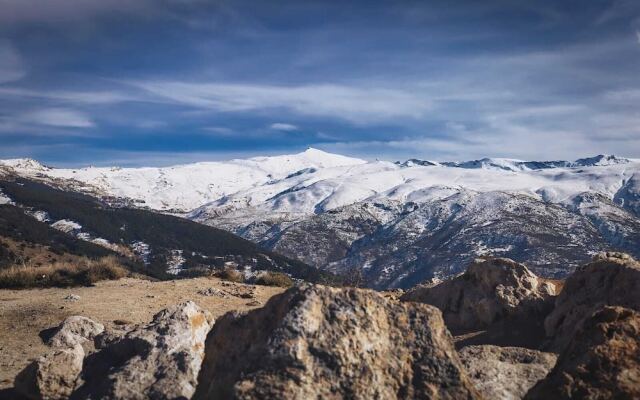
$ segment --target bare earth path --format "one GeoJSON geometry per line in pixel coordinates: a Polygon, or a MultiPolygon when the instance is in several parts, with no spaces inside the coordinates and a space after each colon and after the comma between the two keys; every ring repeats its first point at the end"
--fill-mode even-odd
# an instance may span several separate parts
{"type": "Polygon", "coordinates": [[[56,288],[23,290],[0,290],[0,390],[10,387],[16,374],[27,365],[30,360],[43,354],[47,349],[39,336],[40,331],[56,326],[66,317],[72,315],[83,315],[102,323],[108,327],[114,326],[113,320],[123,320],[135,323],[149,322],[154,314],[170,305],[189,300],[194,301],[217,317],[231,310],[243,310],[261,306],[252,302],[256,300],[263,304],[273,295],[282,292],[282,288],[233,284],[214,278],[201,278],[159,282],[128,278],[116,281],[105,281],[97,283],[95,287],[84,287],[65,289],[56,288]],[[210,288],[210,287],[229,292],[248,292],[254,287],[255,298],[243,298],[231,295],[226,298],[199,295],[198,290],[210,288]],[[76,294],[81,298],[76,301],[64,300],[68,294],[76,294]]]}

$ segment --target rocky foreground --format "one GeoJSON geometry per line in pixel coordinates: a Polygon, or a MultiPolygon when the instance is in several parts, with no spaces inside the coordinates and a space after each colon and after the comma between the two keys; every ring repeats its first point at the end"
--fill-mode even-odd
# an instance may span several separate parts
{"type": "Polygon", "coordinates": [[[157,313],[149,324],[106,328],[95,321],[75,315],[64,320],[48,340],[49,351],[27,367],[15,378],[15,392],[30,399],[190,399],[263,399],[354,398],[358,399],[423,398],[446,399],[619,399],[640,399],[640,264],[624,254],[603,254],[571,275],[560,292],[560,284],[536,277],[523,265],[504,259],[476,260],[465,273],[447,281],[416,287],[399,298],[368,290],[302,285],[273,296],[264,307],[244,312],[232,311],[215,320],[211,314],[189,300],[157,313]]]}

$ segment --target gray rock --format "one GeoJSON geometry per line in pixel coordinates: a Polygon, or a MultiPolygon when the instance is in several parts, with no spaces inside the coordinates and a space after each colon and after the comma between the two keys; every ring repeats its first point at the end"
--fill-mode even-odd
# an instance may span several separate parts
{"type": "Polygon", "coordinates": [[[544,339],[543,321],[553,306],[553,301],[556,286],[532,273],[526,266],[504,258],[477,259],[468,268],[466,272],[452,279],[418,286],[410,290],[401,297],[401,301],[410,301],[431,304],[442,310],[446,325],[455,335],[475,331],[490,330],[485,343],[518,345],[524,347],[535,346],[544,339]]]}
{"type": "Polygon", "coordinates": [[[70,301],[78,301],[82,298],[78,295],[74,294],[69,294],[63,298],[65,299],[63,300],[70,301]]]}
{"type": "Polygon", "coordinates": [[[71,347],[57,348],[52,350],[48,353],[30,364],[15,377],[14,385],[16,392],[30,399],[56,400],[69,398],[79,382],[79,376],[83,367],[84,351],[80,343],[71,347]]]}
{"type": "Polygon", "coordinates": [[[222,298],[228,298],[229,296],[227,293],[221,290],[211,287],[209,288],[200,290],[199,289],[197,293],[200,295],[207,296],[214,296],[222,298]]]}
{"type": "Polygon", "coordinates": [[[459,351],[460,358],[475,386],[486,399],[494,399],[511,400],[522,399],[530,388],[546,376],[556,363],[557,355],[518,347],[502,347],[490,345],[468,346],[459,351]]]}
{"type": "Polygon", "coordinates": [[[480,397],[466,375],[453,346],[451,336],[445,327],[439,309],[423,304],[403,303],[386,299],[377,292],[358,289],[341,289],[318,286],[303,286],[289,289],[285,293],[272,297],[263,308],[244,313],[230,312],[219,319],[207,339],[205,359],[199,377],[195,399],[260,399],[275,398],[282,399],[343,398],[360,399],[415,398],[472,399],[480,397]]]}
{"type": "Polygon", "coordinates": [[[128,332],[119,339],[116,334],[104,342],[104,348],[88,357],[85,363],[86,367],[83,371],[84,385],[75,392],[73,398],[83,399],[167,399],[190,398],[194,394],[198,374],[204,355],[204,344],[206,336],[213,324],[213,318],[209,312],[203,310],[190,300],[162,311],[155,315],[151,323],[128,332]]]}
{"type": "Polygon", "coordinates": [[[83,316],[69,316],[59,326],[53,335],[48,339],[47,344],[53,347],[72,347],[78,344],[83,344],[94,339],[98,335],[104,331],[104,326],[101,324],[83,316]]]}
{"type": "Polygon", "coordinates": [[[571,339],[584,320],[589,317],[596,311],[606,305],[626,307],[640,311],[640,264],[628,255],[621,253],[602,253],[594,258],[594,261],[578,268],[575,273],[568,277],[561,293],[557,298],[555,307],[545,320],[545,331],[551,342],[548,347],[553,351],[561,352],[571,339]]]}

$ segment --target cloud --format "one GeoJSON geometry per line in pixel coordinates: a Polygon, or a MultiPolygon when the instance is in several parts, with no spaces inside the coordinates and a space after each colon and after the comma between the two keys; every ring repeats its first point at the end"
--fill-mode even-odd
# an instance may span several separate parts
{"type": "Polygon", "coordinates": [[[215,126],[208,126],[201,128],[201,130],[207,132],[217,134],[217,135],[228,136],[232,135],[234,132],[233,130],[227,127],[215,126]]]}
{"type": "Polygon", "coordinates": [[[16,81],[24,77],[26,73],[24,63],[21,57],[9,41],[7,40],[0,39],[0,83],[16,81]]]}
{"type": "Polygon", "coordinates": [[[147,9],[150,2],[146,0],[135,1],[121,0],[59,0],[53,1],[31,0],[0,0],[0,24],[39,23],[63,23],[71,21],[77,21],[89,18],[105,13],[112,13],[116,12],[123,13],[135,12],[139,13],[147,9]]]}
{"type": "Polygon", "coordinates": [[[638,43],[640,44],[640,31],[636,31],[636,38],[638,43]]]}
{"type": "Polygon", "coordinates": [[[269,126],[269,128],[273,130],[284,131],[295,131],[299,130],[298,126],[292,124],[284,123],[274,123],[269,126]]]}
{"type": "Polygon", "coordinates": [[[425,115],[432,105],[428,100],[414,91],[329,84],[316,84],[296,86],[283,86],[252,84],[218,83],[192,83],[172,81],[145,81],[130,83],[164,99],[170,99],[176,103],[221,112],[267,111],[274,109],[282,109],[302,115],[343,119],[358,124],[364,124],[398,118],[419,118],[425,115]]]}
{"type": "Polygon", "coordinates": [[[94,122],[87,116],[80,112],[68,109],[56,108],[52,108],[50,109],[46,109],[38,110],[23,114],[18,119],[22,122],[30,124],[66,128],[91,128],[95,126],[94,122]]]}
{"type": "Polygon", "coordinates": [[[46,90],[48,89],[34,90],[26,89],[18,87],[0,87],[0,98],[31,98],[44,99],[65,102],[83,104],[113,104],[131,101],[145,101],[140,95],[135,95],[122,92],[124,91],[108,90],[84,91],[60,90],[46,90]]]}

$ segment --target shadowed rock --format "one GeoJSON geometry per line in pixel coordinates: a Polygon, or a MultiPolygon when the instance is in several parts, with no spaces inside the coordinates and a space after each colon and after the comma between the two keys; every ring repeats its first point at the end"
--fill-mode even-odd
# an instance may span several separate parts
{"type": "Polygon", "coordinates": [[[204,341],[213,323],[213,319],[210,313],[201,309],[194,303],[190,301],[167,308],[155,315],[152,322],[122,335],[112,335],[111,340],[104,340],[100,351],[87,357],[82,375],[85,382],[73,395],[73,399],[170,399],[191,398],[195,390],[196,380],[204,354],[204,341]]]}
{"type": "Polygon", "coordinates": [[[556,365],[547,378],[541,381],[527,394],[526,399],[532,400],[539,399],[640,399],[640,315],[637,311],[621,307],[604,307],[585,320],[577,330],[560,356],[556,365]]]}
{"type": "Polygon", "coordinates": [[[555,291],[554,285],[536,276],[523,265],[506,258],[493,258],[489,259],[478,259],[470,265],[466,272],[452,279],[437,283],[418,286],[404,294],[400,300],[432,304],[442,311],[446,326],[455,334],[484,330],[488,331],[483,337],[484,343],[517,345],[527,347],[536,346],[544,339],[543,320],[552,308],[555,291]]]}
{"type": "Polygon", "coordinates": [[[452,344],[451,336],[445,327],[440,312],[432,306],[392,301],[373,291],[356,289],[340,289],[318,286],[294,287],[272,298],[263,308],[245,313],[230,312],[219,319],[207,339],[205,360],[198,379],[198,388],[194,398],[199,399],[219,398],[256,399],[276,398],[281,399],[341,398],[364,399],[410,399],[415,398],[472,399],[480,397],[466,375],[452,344]]]}
{"type": "Polygon", "coordinates": [[[78,343],[71,347],[58,348],[51,351],[30,364],[15,377],[14,385],[16,392],[30,399],[45,399],[50,400],[67,399],[71,394],[77,385],[79,376],[83,366],[83,359],[85,354],[82,346],[78,343]]]}
{"type": "Polygon", "coordinates": [[[572,337],[575,330],[579,328],[583,320],[605,305],[628,307],[640,311],[640,264],[628,255],[620,253],[604,253],[595,257],[594,261],[579,268],[566,280],[562,293],[558,296],[554,310],[549,314],[545,321],[545,329],[547,336],[551,338],[550,349],[557,352],[562,351],[572,337]]]}
{"type": "Polygon", "coordinates": [[[557,357],[554,353],[548,353],[517,347],[502,347],[490,345],[468,346],[459,351],[460,358],[475,386],[486,399],[504,400],[521,399],[534,384],[545,377],[555,364],[557,357]]]}

